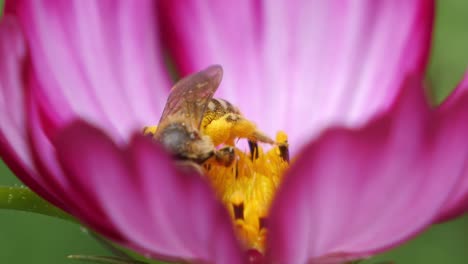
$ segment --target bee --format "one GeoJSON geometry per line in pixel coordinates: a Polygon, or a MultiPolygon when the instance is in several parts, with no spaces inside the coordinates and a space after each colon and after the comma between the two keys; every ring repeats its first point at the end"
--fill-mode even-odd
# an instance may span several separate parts
{"type": "Polygon", "coordinates": [[[177,82],[172,88],[157,127],[144,127],[143,134],[151,134],[154,139],[162,144],[169,152],[173,154],[176,160],[186,160],[201,164],[213,157],[222,165],[229,166],[235,158],[234,147],[234,139],[239,138],[246,138],[253,143],[258,141],[272,144],[275,142],[256,128],[255,124],[243,117],[238,108],[225,100],[212,98],[218,88],[222,79],[223,71],[221,66],[213,65],[201,71],[186,77],[177,82]],[[221,145],[226,145],[218,150],[221,145]]]}

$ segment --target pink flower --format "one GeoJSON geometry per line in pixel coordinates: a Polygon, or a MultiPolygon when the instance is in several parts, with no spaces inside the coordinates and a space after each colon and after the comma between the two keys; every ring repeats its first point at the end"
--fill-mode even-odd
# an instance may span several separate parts
{"type": "Polygon", "coordinates": [[[224,79],[216,95],[230,100],[264,131],[271,135],[280,129],[287,132],[294,160],[275,196],[268,218],[266,261],[273,263],[338,263],[371,255],[395,246],[414,236],[435,221],[456,216],[466,210],[468,195],[467,159],[468,155],[468,81],[462,82],[445,103],[434,109],[426,104],[420,79],[426,65],[431,37],[434,3],[425,0],[359,1],[238,1],[230,3],[215,1],[110,1],[31,0],[8,2],[0,26],[0,151],[2,158],[23,182],[50,202],[75,216],[86,225],[118,243],[155,258],[194,260],[212,263],[240,263],[246,261],[226,211],[205,181],[196,175],[181,175],[165,152],[138,133],[144,125],[157,124],[171,86],[164,56],[171,55],[177,68],[185,75],[213,64],[224,66],[224,79]]]}

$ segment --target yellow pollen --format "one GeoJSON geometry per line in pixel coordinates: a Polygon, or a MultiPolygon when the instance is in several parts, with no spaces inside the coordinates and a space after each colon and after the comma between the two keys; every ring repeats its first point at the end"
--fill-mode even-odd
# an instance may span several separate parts
{"type": "Polygon", "coordinates": [[[256,144],[250,144],[251,149],[250,153],[246,153],[235,147],[236,158],[232,165],[228,167],[221,165],[212,159],[205,162],[203,166],[207,179],[211,184],[217,195],[229,212],[239,239],[246,249],[256,249],[261,252],[264,252],[267,230],[265,226],[268,220],[268,211],[277,189],[282,179],[284,172],[289,166],[289,158],[287,136],[284,132],[279,132],[276,137],[276,144],[269,150],[265,152],[256,144]]]}

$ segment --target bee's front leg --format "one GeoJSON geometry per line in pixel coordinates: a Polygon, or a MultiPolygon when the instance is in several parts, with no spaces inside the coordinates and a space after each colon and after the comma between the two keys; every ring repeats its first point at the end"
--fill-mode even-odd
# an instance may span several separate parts
{"type": "Polygon", "coordinates": [[[216,162],[223,166],[228,167],[232,165],[235,159],[235,152],[234,148],[235,147],[227,146],[215,151],[214,156],[216,162]]]}
{"type": "Polygon", "coordinates": [[[233,138],[245,138],[253,142],[261,142],[270,144],[274,144],[275,142],[263,132],[259,130],[253,122],[247,119],[243,116],[239,114],[230,113],[224,117],[227,123],[230,123],[232,127],[231,132],[233,138]]]}

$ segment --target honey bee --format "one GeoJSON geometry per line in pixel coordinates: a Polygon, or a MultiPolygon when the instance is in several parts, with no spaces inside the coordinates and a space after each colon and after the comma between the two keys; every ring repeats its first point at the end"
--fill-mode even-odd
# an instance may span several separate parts
{"type": "Polygon", "coordinates": [[[154,139],[159,142],[178,160],[186,160],[201,164],[213,156],[222,165],[229,166],[235,158],[234,147],[234,139],[239,138],[246,138],[253,143],[258,141],[271,144],[275,142],[256,128],[255,124],[243,117],[239,110],[226,100],[212,98],[220,84],[223,73],[222,67],[218,65],[213,65],[200,72],[187,76],[176,83],[171,90],[158,125],[144,128],[144,134],[151,134],[154,139]],[[216,149],[219,145],[226,145],[222,148],[216,149]]]}

